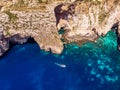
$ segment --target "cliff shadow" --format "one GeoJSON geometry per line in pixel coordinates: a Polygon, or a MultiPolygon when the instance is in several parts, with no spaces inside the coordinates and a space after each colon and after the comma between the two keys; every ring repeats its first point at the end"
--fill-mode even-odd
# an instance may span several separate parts
{"type": "Polygon", "coordinates": [[[34,44],[32,43],[37,43],[34,39],[34,38],[30,36],[22,37],[18,34],[14,34],[16,35],[10,36],[12,37],[4,38],[4,36],[2,40],[6,42],[6,43],[5,47],[1,47],[1,44],[0,47],[2,55],[0,57],[1,58],[7,55],[8,53],[14,46],[19,45],[26,44],[27,43],[34,44]],[[7,47],[6,48],[6,46],[7,46],[7,47]],[[4,49],[5,49],[5,50],[4,51],[4,49]]]}
{"type": "Polygon", "coordinates": [[[115,32],[117,37],[117,47],[120,52],[120,34],[119,29],[120,25],[118,20],[112,27],[111,30],[115,32]]]}

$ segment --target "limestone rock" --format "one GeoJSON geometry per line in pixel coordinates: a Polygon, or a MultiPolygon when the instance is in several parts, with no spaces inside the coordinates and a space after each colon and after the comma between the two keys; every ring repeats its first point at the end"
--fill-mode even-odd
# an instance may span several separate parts
{"type": "MultiPolygon", "coordinates": [[[[112,28],[115,23],[120,22],[120,1],[118,0],[66,0],[45,0],[41,2],[41,0],[2,0],[0,3],[1,9],[0,14],[0,56],[2,55],[9,49],[10,43],[17,43],[21,44],[26,43],[29,37],[30,37],[34,38],[36,42],[37,42],[41,49],[43,49],[46,51],[51,51],[54,53],[59,54],[63,51],[64,47],[63,44],[65,43],[73,42],[77,42],[81,44],[87,41],[95,41],[99,36],[104,35],[112,28]],[[66,31],[63,35],[59,35],[57,31],[61,28],[62,28],[66,31]],[[65,42],[63,43],[61,40],[61,38],[65,40],[65,42]]],[[[120,36],[120,30],[119,28],[116,32],[118,36],[118,40],[119,41],[120,36]]],[[[120,47],[119,42],[118,42],[118,47],[120,47]]]]}
{"type": "Polygon", "coordinates": [[[117,4],[116,1],[117,0],[112,0],[106,1],[108,0],[94,1],[86,1],[82,0],[84,1],[77,1],[70,4],[69,3],[65,4],[61,4],[55,7],[55,14],[57,22],[57,26],[58,30],[61,28],[65,28],[63,29],[68,31],[67,32],[64,36],[64,38],[71,42],[76,41],[83,40],[83,42],[85,37],[86,39],[84,40],[89,41],[93,41],[98,38],[98,37],[102,35],[106,35],[106,34],[117,21],[120,21],[120,16],[119,18],[120,12],[120,1],[117,1],[117,4]]]}
{"type": "Polygon", "coordinates": [[[0,24],[3,29],[4,36],[7,38],[9,38],[8,42],[17,43],[21,44],[26,42],[27,38],[24,37],[33,37],[38,44],[39,44],[40,48],[45,50],[48,51],[52,51],[53,53],[60,54],[63,50],[63,44],[59,37],[58,32],[56,26],[56,20],[54,14],[54,9],[53,7],[57,4],[53,4],[51,5],[46,5],[48,6],[42,5],[48,8],[45,8],[45,10],[41,9],[41,7],[37,9],[35,9],[32,7],[24,7],[24,10],[16,10],[14,6],[13,10],[11,7],[11,10],[3,12],[0,13],[1,17],[1,21],[0,24]]]}

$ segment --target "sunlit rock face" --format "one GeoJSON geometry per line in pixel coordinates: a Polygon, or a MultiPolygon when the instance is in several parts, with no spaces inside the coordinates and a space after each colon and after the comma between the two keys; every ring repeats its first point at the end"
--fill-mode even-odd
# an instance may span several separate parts
{"type": "Polygon", "coordinates": [[[62,27],[67,31],[66,35],[64,35],[66,40],[71,41],[81,41],[81,37],[82,39],[83,40],[88,40],[93,41],[98,37],[102,35],[106,35],[106,34],[111,28],[114,24],[120,20],[120,9],[119,0],[102,0],[96,1],[98,0],[88,1],[79,1],[79,0],[75,2],[70,4],[63,4],[56,6],[55,10],[57,22],[57,26],[58,30],[62,27]],[[78,36],[80,38],[74,38],[74,37],[78,36]]]}
{"type": "MultiPolygon", "coordinates": [[[[96,41],[97,38],[102,35],[106,35],[106,34],[111,28],[115,23],[120,21],[120,9],[119,0],[90,0],[92,1],[86,0],[36,0],[6,0],[8,1],[3,0],[1,1],[0,5],[2,5],[0,13],[0,29],[2,30],[4,38],[8,38],[18,34],[22,37],[33,37],[38,44],[39,44],[40,48],[45,50],[47,51],[51,51],[54,53],[60,54],[63,50],[64,47],[61,38],[64,39],[65,43],[73,42],[77,42],[81,45],[83,43],[87,41],[96,41]],[[61,28],[62,28],[66,31],[63,35],[59,35],[57,31],[61,28]],[[5,3],[3,4],[1,4],[1,3],[5,3]]],[[[118,30],[118,33],[120,33],[120,30],[118,30]]]]}
{"type": "MultiPolygon", "coordinates": [[[[46,1],[40,2],[33,0],[30,1],[26,0],[15,0],[11,3],[13,4],[9,6],[9,8],[5,6],[3,6],[2,11],[0,13],[0,27],[5,37],[5,38],[9,38],[19,33],[20,37],[33,37],[35,41],[39,44],[40,48],[45,50],[46,51],[50,51],[54,53],[59,54],[63,51],[63,44],[58,33],[56,26],[56,21],[54,13],[54,7],[56,6],[57,2],[53,3],[46,3],[46,1]],[[37,4],[35,7],[35,3],[37,4]]],[[[9,47],[9,42],[7,44],[9,47]]],[[[8,50],[7,48],[5,51],[8,50]]],[[[60,3],[59,1],[58,4],[60,3]]],[[[1,49],[3,48],[2,46],[1,49]]]]}

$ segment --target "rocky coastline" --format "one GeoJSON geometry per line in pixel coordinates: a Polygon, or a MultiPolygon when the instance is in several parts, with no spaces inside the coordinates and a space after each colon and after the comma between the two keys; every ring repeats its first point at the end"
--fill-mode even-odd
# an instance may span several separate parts
{"type": "Polygon", "coordinates": [[[59,0],[51,1],[53,0],[48,1],[44,0],[43,2],[39,2],[36,0],[31,0],[31,2],[29,2],[25,0],[12,0],[5,1],[7,0],[1,0],[0,4],[1,9],[0,14],[0,56],[2,56],[10,47],[10,45],[15,44],[22,44],[28,42],[29,37],[30,38],[34,38],[35,42],[40,46],[40,48],[46,51],[51,51],[52,53],[61,54],[64,48],[64,44],[72,42],[76,42],[80,45],[88,41],[90,41],[95,42],[98,37],[106,35],[107,32],[112,29],[116,30],[116,33],[118,37],[117,42],[118,40],[118,48],[120,51],[120,22],[119,24],[120,18],[120,1],[118,0],[99,0],[101,1],[95,0],[91,1],[83,0],[70,0],[66,2],[66,0],[59,0]],[[63,34],[59,34],[58,32],[61,28],[65,31],[63,34]],[[114,26],[117,22],[117,26],[114,27],[114,26]]]}

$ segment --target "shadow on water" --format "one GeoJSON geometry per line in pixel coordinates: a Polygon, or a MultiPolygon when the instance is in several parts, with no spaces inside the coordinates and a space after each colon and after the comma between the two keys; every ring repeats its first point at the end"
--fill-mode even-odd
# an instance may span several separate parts
{"type": "MultiPolygon", "coordinates": [[[[19,43],[11,42],[9,42],[9,50],[8,50],[1,56],[0,57],[1,58],[5,57],[9,52],[10,50],[11,52],[11,49],[18,45],[21,45],[19,43]]],[[[27,43],[32,44],[36,44],[36,40],[35,42],[34,38],[30,37],[27,39],[27,43]]]]}

